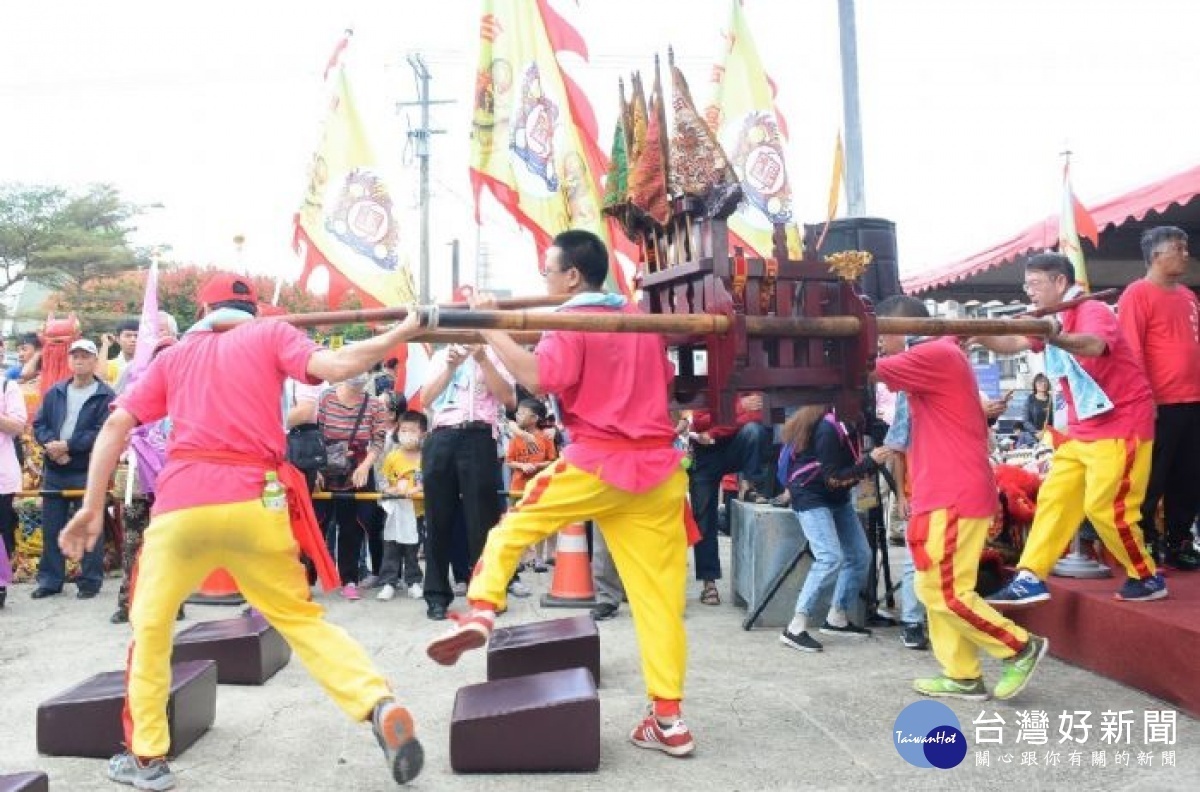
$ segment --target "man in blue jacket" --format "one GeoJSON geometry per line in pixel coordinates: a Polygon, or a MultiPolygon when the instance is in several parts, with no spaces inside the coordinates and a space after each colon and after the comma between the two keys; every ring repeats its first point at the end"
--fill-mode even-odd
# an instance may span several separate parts
{"type": "MultiPolygon", "coordinates": [[[[69,364],[73,377],[55,384],[47,391],[33,424],[35,439],[44,449],[43,490],[54,491],[85,488],[93,444],[109,413],[115,391],[93,374],[99,352],[92,341],[80,338],[69,347],[69,364]]],[[[65,561],[58,544],[58,534],[81,503],[78,499],[67,499],[53,494],[43,497],[43,542],[36,587],[31,595],[36,600],[61,593],[65,577],[65,561]]],[[[77,582],[79,599],[90,599],[100,591],[103,575],[103,542],[83,557],[81,573],[77,582]]]]}

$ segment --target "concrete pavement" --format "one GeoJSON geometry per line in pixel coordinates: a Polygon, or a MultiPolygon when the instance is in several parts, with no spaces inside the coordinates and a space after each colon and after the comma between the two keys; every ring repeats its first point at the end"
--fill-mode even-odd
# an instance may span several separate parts
{"type": "MultiPolygon", "coordinates": [[[[910,691],[911,679],[937,670],[929,653],[902,649],[898,629],[877,630],[870,639],[823,637],[825,652],[811,655],[782,647],[776,630],[741,631],[743,611],[735,607],[724,582],[721,607],[697,604],[698,585],[692,583],[687,616],[691,652],[685,716],[697,739],[696,756],[682,761],[631,746],[626,736],[643,711],[644,696],[634,634],[626,605],[617,619],[602,623],[602,761],[599,773],[574,775],[455,776],[449,769],[447,731],[456,688],[485,680],[484,653],[478,652],[450,670],[435,665],[423,655],[424,643],[446,627],[426,620],[423,603],[409,600],[347,602],[321,594],[330,618],[360,640],[394,683],[399,698],[414,710],[427,757],[425,772],[412,788],[428,790],[630,790],[947,789],[1194,789],[1200,786],[1200,723],[1179,712],[1172,744],[1145,742],[1146,712],[1174,711],[1170,704],[1048,658],[1025,693],[1010,702],[950,702],[970,746],[961,765],[946,771],[909,766],[892,746],[892,728],[901,709],[920,698],[910,691]],[[1045,746],[1016,741],[1018,712],[1045,711],[1049,728],[1045,746]],[[1082,742],[1060,742],[1064,713],[1091,711],[1089,736],[1082,742]],[[1104,742],[1102,712],[1130,712],[1129,741],[1104,742]],[[1058,765],[1046,767],[1047,751],[1059,751],[1058,765]],[[1175,766],[1163,766],[1163,751],[1173,751],[1175,766]],[[978,742],[1000,735],[1003,745],[978,742]],[[1127,751],[1129,766],[1116,764],[1127,751]],[[1038,766],[1025,764],[1032,751],[1038,766]]],[[[295,660],[263,688],[220,687],[215,728],[172,764],[185,791],[239,790],[335,792],[394,789],[368,727],[347,722],[295,660]]],[[[120,789],[105,779],[103,761],[38,756],[35,745],[36,705],[95,672],[122,668],[129,628],[107,623],[115,604],[117,581],[110,578],[98,598],[80,602],[70,593],[38,602],[29,599],[30,585],[13,586],[0,620],[0,773],[39,768],[51,774],[51,789],[79,791],[120,789]]],[[[501,625],[564,616],[570,611],[538,609],[536,594],[548,587],[551,576],[526,574],[536,596],[512,601],[501,625]]],[[[235,609],[190,606],[187,622],[235,616],[235,609]]],[[[989,685],[998,677],[998,663],[984,661],[989,685]]]]}

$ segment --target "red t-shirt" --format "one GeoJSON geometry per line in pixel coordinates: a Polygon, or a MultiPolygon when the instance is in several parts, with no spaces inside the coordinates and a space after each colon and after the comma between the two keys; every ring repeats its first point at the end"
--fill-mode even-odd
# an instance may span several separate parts
{"type": "Polygon", "coordinates": [[[181,342],[160,354],[133,388],[118,398],[117,405],[132,413],[141,424],[171,416],[172,429],[168,444],[168,462],[158,478],[154,514],[186,508],[246,501],[260,497],[264,484],[262,468],[189,460],[171,461],[174,450],[227,451],[278,462],[284,459],[286,446],[281,408],[283,382],[289,377],[308,384],[318,383],[307,375],[308,360],[319,347],[296,328],[282,322],[252,322],[223,333],[202,331],[186,334],[181,342]]]}
{"type": "MultiPolygon", "coordinates": [[[[1153,439],[1155,414],[1153,395],[1143,369],[1126,339],[1112,310],[1102,302],[1090,301],[1058,314],[1064,332],[1093,335],[1102,339],[1106,346],[1105,353],[1095,357],[1075,355],[1075,359],[1114,404],[1112,410],[1082,421],[1078,417],[1069,384],[1065,378],[1056,383],[1062,389],[1067,408],[1068,427],[1066,432],[1070,438],[1087,442],[1105,439],[1137,439],[1145,441],[1153,439]]],[[[1044,339],[1031,339],[1032,348],[1039,352],[1045,349],[1044,339]]]]}
{"type": "Polygon", "coordinates": [[[1200,308],[1196,296],[1189,287],[1178,285],[1169,290],[1144,279],[1131,283],[1123,292],[1118,303],[1118,318],[1125,337],[1144,367],[1157,404],[1179,404],[1200,402],[1200,308]]]}
{"type": "Polygon", "coordinates": [[[747,393],[737,393],[735,400],[735,425],[714,425],[714,416],[708,409],[695,409],[692,414],[692,430],[697,433],[702,433],[706,432],[715,440],[729,439],[735,436],[741,427],[751,422],[763,422],[763,414],[761,410],[748,411],[742,408],[742,398],[753,394],[747,393]]]}
{"type": "Polygon", "coordinates": [[[912,491],[911,504],[913,514],[924,514],[938,509],[953,508],[963,518],[990,517],[995,511],[998,495],[988,455],[987,421],[982,408],[974,373],[966,356],[952,337],[924,343],[900,354],[880,359],[876,365],[876,375],[890,390],[907,392],[911,414],[912,428],[908,459],[912,491]]]}
{"type": "MultiPolygon", "coordinates": [[[[675,435],[668,411],[668,390],[674,374],[660,335],[636,333],[590,333],[553,331],[544,333],[536,349],[540,388],[559,397],[562,422],[569,441],[563,452],[563,459],[623,491],[643,493],[661,484],[679,468],[683,454],[672,446],[675,435]],[[661,438],[661,446],[620,449],[617,445],[623,441],[654,442],[661,438]]],[[[574,312],[612,313],[613,309],[590,307],[566,310],[574,312]]],[[[629,305],[619,311],[625,313],[640,313],[636,307],[629,305]]]]}

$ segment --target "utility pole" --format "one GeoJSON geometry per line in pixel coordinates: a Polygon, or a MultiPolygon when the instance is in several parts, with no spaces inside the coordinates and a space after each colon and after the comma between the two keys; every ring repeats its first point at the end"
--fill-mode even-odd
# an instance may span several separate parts
{"type": "Polygon", "coordinates": [[[848,216],[861,217],[866,214],[862,133],[859,99],[856,28],[854,0],[838,0],[844,122],[846,135],[846,183],[848,216]]]}
{"type": "Polygon", "coordinates": [[[416,102],[400,102],[397,107],[414,106],[421,107],[420,126],[409,131],[408,136],[414,143],[416,156],[420,158],[420,203],[421,219],[420,274],[420,302],[430,303],[430,235],[429,231],[430,201],[429,176],[430,172],[430,137],[434,134],[443,134],[445,130],[430,128],[429,108],[433,104],[451,104],[453,100],[431,100],[429,94],[430,72],[422,56],[418,52],[407,55],[407,62],[413,70],[416,81],[418,98],[416,102]]]}

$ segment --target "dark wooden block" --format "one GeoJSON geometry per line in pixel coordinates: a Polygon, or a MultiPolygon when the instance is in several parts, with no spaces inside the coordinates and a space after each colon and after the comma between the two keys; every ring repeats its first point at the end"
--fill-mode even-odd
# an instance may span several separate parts
{"type": "Polygon", "coordinates": [[[596,685],[600,685],[600,657],[599,634],[594,621],[588,614],[572,617],[535,622],[494,630],[488,645],[487,670],[489,680],[506,679],[535,673],[581,667],[589,670],[596,685]]]}
{"type": "MultiPolygon", "coordinates": [[[[107,758],[124,750],[122,715],[125,696],[125,672],[118,671],[98,674],[39,705],[37,717],[37,746],[40,753],[50,755],[107,758]]],[[[167,708],[171,756],[178,756],[199,739],[215,720],[217,677],[217,665],[209,659],[172,664],[173,674],[167,708]]]]}
{"type": "Polygon", "coordinates": [[[8,775],[0,775],[0,792],[49,792],[48,776],[42,772],[24,772],[8,775]]]}
{"type": "Polygon", "coordinates": [[[464,773],[596,771],[600,756],[600,717],[598,693],[590,673],[585,668],[573,668],[487,682],[461,688],[457,693],[452,716],[450,739],[451,766],[454,771],[464,773]]]}
{"type": "Polygon", "coordinates": [[[287,664],[291,657],[291,649],[281,635],[255,610],[249,616],[198,623],[176,634],[172,662],[179,662],[205,659],[217,662],[219,684],[262,685],[287,664]]]}

